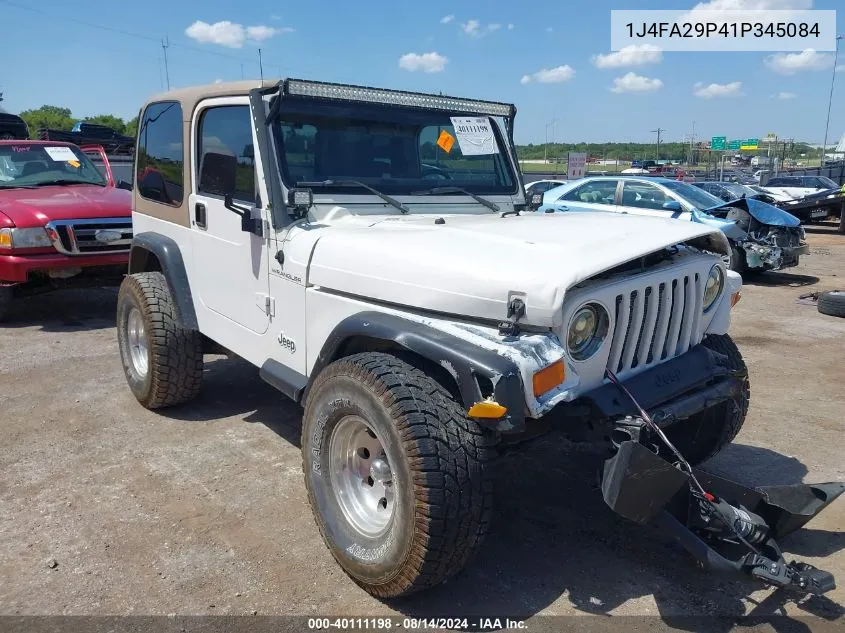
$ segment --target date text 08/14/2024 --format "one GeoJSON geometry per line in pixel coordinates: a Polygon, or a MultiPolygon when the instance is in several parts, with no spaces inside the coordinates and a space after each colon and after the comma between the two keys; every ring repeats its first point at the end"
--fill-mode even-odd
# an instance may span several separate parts
{"type": "Polygon", "coordinates": [[[409,630],[478,630],[525,629],[526,625],[525,620],[514,620],[507,618],[444,618],[440,617],[426,618],[404,618],[378,617],[358,618],[308,618],[308,630],[389,630],[394,628],[409,630]]]}

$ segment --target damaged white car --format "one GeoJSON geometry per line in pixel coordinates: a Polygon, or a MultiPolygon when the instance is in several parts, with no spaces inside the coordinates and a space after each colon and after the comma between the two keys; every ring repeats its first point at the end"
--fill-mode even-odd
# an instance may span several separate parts
{"type": "MultiPolygon", "coordinates": [[[[784,560],[774,539],[803,525],[842,490],[801,484],[786,496],[724,484],[692,468],[731,441],[745,420],[749,399],[748,371],[727,330],[742,278],[724,267],[730,248],[723,232],[703,224],[597,213],[549,215],[523,213],[525,197],[513,143],[514,105],[444,96],[290,79],[279,82],[239,82],[177,90],[149,99],[140,115],[133,207],[134,234],[129,267],[117,300],[118,343],[128,387],[143,407],[157,409],[202,398],[203,354],[227,350],[258,367],[261,378],[304,407],[301,440],[304,480],[318,529],[338,564],[369,593],[390,598],[434,586],[458,572],[481,546],[492,519],[495,450],[552,427],[608,448],[601,479],[604,499],[611,508],[635,522],[660,524],[709,567],[746,572],[767,582],[821,593],[833,587],[831,574],[784,560]]],[[[274,506],[280,525],[296,504],[274,506]]]]}
{"type": "Polygon", "coordinates": [[[731,270],[741,273],[780,270],[798,265],[800,255],[810,252],[799,219],[778,208],[755,199],[743,199],[727,202],[701,189],[684,182],[661,178],[643,178],[618,176],[581,179],[547,191],[544,195],[541,203],[533,205],[540,212],[600,211],[678,219],[713,226],[720,229],[727,237],[731,245],[729,263],[731,270]]]}

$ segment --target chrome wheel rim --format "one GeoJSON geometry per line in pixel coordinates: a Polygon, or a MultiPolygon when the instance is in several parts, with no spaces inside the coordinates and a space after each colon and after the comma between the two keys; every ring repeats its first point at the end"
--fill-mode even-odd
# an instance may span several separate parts
{"type": "Polygon", "coordinates": [[[132,307],[127,317],[127,340],[129,348],[131,362],[136,373],[140,376],[146,376],[149,366],[149,354],[144,322],[139,309],[132,307]]]}
{"type": "Polygon", "coordinates": [[[376,434],[363,419],[357,416],[346,416],[339,421],[332,433],[329,443],[330,474],[334,493],[346,521],[365,537],[376,537],[384,533],[389,526],[395,508],[395,486],[389,461],[382,443],[376,434]]]}

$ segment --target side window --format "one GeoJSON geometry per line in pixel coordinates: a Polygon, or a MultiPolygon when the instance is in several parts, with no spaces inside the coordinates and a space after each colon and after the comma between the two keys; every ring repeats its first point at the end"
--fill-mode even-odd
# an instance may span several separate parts
{"type": "Polygon", "coordinates": [[[622,205],[630,207],[650,209],[663,210],[663,204],[671,199],[653,184],[641,182],[625,182],[623,188],[622,205]]]}
{"type": "Polygon", "coordinates": [[[581,202],[598,204],[611,205],[615,204],[615,196],[617,185],[617,180],[600,180],[587,183],[570,191],[560,199],[564,200],[577,201],[581,202]]]}
{"type": "Polygon", "coordinates": [[[184,195],[182,110],[179,102],[162,102],[149,105],[144,112],[139,128],[137,155],[136,177],[139,194],[143,197],[160,203],[176,207],[181,205],[184,195]]]}
{"type": "Polygon", "coordinates": [[[196,174],[199,194],[213,195],[212,191],[204,191],[199,175],[204,158],[209,153],[223,154],[234,157],[237,161],[234,199],[254,203],[256,199],[256,189],[253,136],[249,106],[244,105],[210,107],[202,113],[199,123],[196,174]]]}

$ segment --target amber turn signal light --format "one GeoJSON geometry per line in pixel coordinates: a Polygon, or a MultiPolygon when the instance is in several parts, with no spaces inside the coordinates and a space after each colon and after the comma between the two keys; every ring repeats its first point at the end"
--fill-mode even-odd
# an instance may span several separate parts
{"type": "Polygon", "coordinates": [[[486,419],[501,419],[507,412],[507,408],[491,400],[486,400],[475,403],[466,414],[471,417],[486,419]]]}
{"type": "Polygon", "coordinates": [[[563,360],[560,360],[535,373],[533,377],[533,392],[536,398],[561,384],[565,378],[565,372],[563,360]]]}

